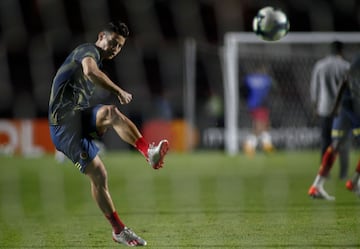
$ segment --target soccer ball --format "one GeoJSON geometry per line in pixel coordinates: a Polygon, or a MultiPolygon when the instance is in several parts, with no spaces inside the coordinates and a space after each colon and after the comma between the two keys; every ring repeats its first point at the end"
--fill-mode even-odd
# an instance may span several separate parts
{"type": "Polygon", "coordinates": [[[257,36],[266,41],[275,41],[279,40],[284,37],[289,32],[290,24],[286,14],[279,9],[272,7],[268,6],[263,8],[259,10],[257,14],[253,20],[253,30],[257,36]]]}

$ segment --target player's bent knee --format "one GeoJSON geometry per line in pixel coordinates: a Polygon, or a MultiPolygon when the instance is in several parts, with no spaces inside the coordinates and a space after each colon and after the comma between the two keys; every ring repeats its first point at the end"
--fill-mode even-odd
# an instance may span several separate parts
{"type": "Polygon", "coordinates": [[[125,115],[122,114],[115,105],[107,105],[100,108],[97,115],[97,126],[100,130],[104,128],[108,128],[109,126],[113,126],[114,124],[118,124],[122,123],[127,120],[126,119],[125,115]]]}
{"type": "Polygon", "coordinates": [[[99,125],[109,125],[113,120],[113,113],[114,113],[113,109],[116,108],[115,106],[111,105],[105,105],[100,108],[97,114],[97,121],[99,125]]]}
{"type": "Polygon", "coordinates": [[[114,123],[123,122],[126,118],[120,111],[116,106],[110,106],[111,117],[112,123],[114,123]]]}
{"type": "Polygon", "coordinates": [[[106,120],[107,115],[108,117],[109,110],[108,106],[102,106],[98,111],[96,115],[98,121],[101,122],[105,120],[106,120]]]}

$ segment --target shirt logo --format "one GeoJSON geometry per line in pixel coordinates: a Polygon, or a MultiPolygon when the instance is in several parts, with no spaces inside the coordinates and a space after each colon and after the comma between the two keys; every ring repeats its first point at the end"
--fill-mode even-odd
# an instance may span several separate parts
{"type": "Polygon", "coordinates": [[[89,157],[88,156],[87,152],[83,152],[81,153],[80,154],[80,158],[83,160],[85,160],[89,157]]]}

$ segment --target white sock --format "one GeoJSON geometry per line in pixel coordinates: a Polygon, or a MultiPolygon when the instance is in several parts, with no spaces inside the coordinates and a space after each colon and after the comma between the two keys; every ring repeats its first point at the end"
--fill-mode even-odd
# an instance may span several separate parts
{"type": "Polygon", "coordinates": [[[314,181],[313,186],[320,188],[323,188],[324,182],[325,184],[326,177],[319,175],[317,175],[314,181]]]}
{"type": "Polygon", "coordinates": [[[245,143],[247,147],[248,146],[252,148],[256,148],[256,147],[258,143],[257,137],[255,135],[251,134],[252,135],[248,135],[248,136],[245,143]]]}
{"type": "Polygon", "coordinates": [[[260,138],[263,145],[270,145],[272,144],[272,140],[269,132],[267,132],[265,131],[261,133],[260,138]]]}

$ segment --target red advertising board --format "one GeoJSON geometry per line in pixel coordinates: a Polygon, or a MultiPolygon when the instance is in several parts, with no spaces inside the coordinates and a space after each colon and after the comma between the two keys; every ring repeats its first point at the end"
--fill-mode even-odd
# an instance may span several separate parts
{"type": "Polygon", "coordinates": [[[37,156],[41,155],[45,153],[53,153],[55,149],[51,141],[47,119],[0,119],[0,154],[18,154],[28,156],[37,156]]]}

